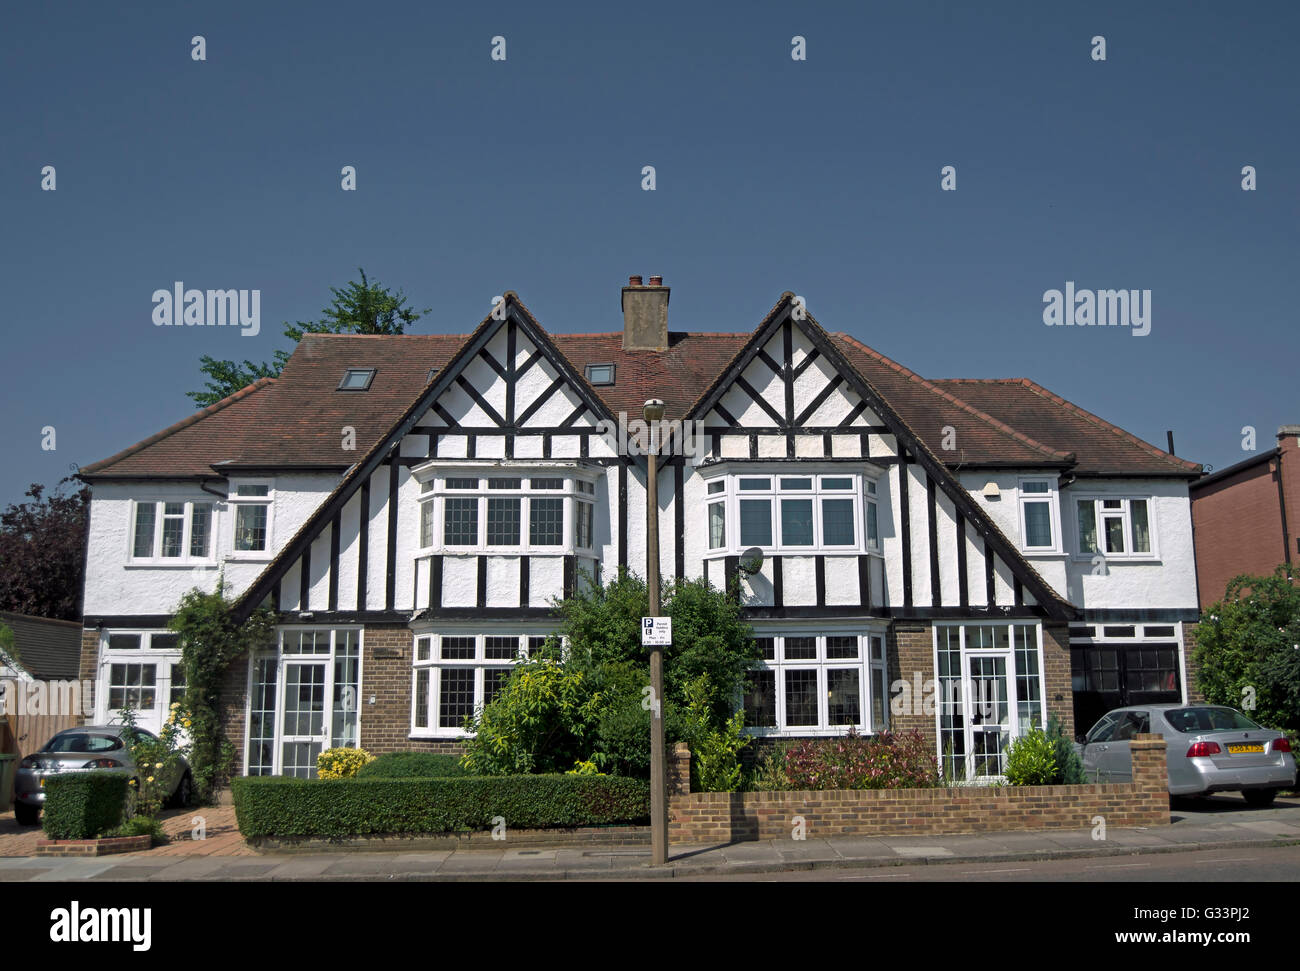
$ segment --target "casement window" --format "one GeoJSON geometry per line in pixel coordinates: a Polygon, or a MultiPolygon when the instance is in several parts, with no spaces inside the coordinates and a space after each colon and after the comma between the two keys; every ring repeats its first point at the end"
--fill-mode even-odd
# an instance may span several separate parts
{"type": "Polygon", "coordinates": [[[432,479],[422,485],[420,519],[420,546],[423,551],[439,548],[452,552],[486,551],[539,552],[561,552],[593,549],[595,486],[589,481],[572,476],[548,475],[490,475],[486,476],[450,476],[432,479]]]}
{"type": "Polygon", "coordinates": [[[515,663],[540,651],[551,637],[548,633],[531,632],[520,634],[433,634],[416,636],[413,668],[412,732],[416,735],[464,736],[464,719],[480,710],[497,695],[515,663]]]}
{"type": "Polygon", "coordinates": [[[756,638],[764,658],[747,675],[742,702],[746,729],[758,734],[841,734],[853,728],[861,732],[877,732],[888,727],[884,635],[848,633],[789,633],[756,638]]]}
{"type": "Polygon", "coordinates": [[[1010,740],[1045,724],[1046,716],[1041,647],[1038,624],[935,624],[935,669],[937,674],[936,719],[938,734],[938,756],[946,775],[960,779],[1002,776],[1005,770],[1006,750],[1010,740]]]}
{"type": "Polygon", "coordinates": [[[859,551],[865,548],[878,548],[879,541],[874,483],[859,475],[741,475],[708,481],[706,488],[705,512],[709,550],[741,550],[754,547],[777,551],[859,551]],[[864,506],[867,510],[865,538],[862,527],[864,506]]]}
{"type": "Polygon", "coordinates": [[[141,727],[154,732],[159,731],[172,701],[183,701],[185,681],[178,634],[166,631],[109,631],[102,638],[100,681],[96,691],[99,709],[95,716],[103,723],[111,724],[119,722],[121,709],[128,706],[134,710],[141,727]]]}
{"type": "Polygon", "coordinates": [[[236,553],[266,553],[270,551],[271,512],[273,497],[271,482],[244,482],[234,484],[229,496],[229,501],[234,512],[234,527],[233,548],[236,553]]]}
{"type": "Polygon", "coordinates": [[[1048,478],[1022,478],[1019,482],[1019,521],[1021,540],[1021,549],[1028,552],[1060,552],[1058,500],[1056,480],[1048,478]]]}
{"type": "Polygon", "coordinates": [[[1156,555],[1156,539],[1153,528],[1152,501],[1148,498],[1099,496],[1078,499],[1076,503],[1078,529],[1079,553],[1085,556],[1101,554],[1108,558],[1154,559],[1156,555]]]}
{"type": "Polygon", "coordinates": [[[178,563],[213,560],[213,503],[196,501],[135,501],[133,512],[131,561],[178,563]]]}

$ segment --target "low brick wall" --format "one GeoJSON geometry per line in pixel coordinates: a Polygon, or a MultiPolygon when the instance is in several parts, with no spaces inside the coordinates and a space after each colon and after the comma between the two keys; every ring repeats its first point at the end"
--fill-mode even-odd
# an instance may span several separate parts
{"type": "Polygon", "coordinates": [[[147,850],[152,847],[152,837],[147,834],[133,836],[78,840],[54,840],[44,839],[37,842],[36,856],[81,857],[95,857],[147,850]]]}
{"type": "Polygon", "coordinates": [[[914,835],[951,835],[1006,831],[1075,830],[1092,828],[1096,816],[1104,817],[1107,827],[1138,827],[1166,825],[1170,822],[1165,743],[1160,735],[1139,735],[1132,741],[1133,783],[1024,787],[1006,786],[892,790],[850,790],[726,793],[689,793],[689,753],[680,742],[669,761],[670,843],[718,843],[791,838],[797,817],[802,817],[805,836],[815,838],[914,835]]]}

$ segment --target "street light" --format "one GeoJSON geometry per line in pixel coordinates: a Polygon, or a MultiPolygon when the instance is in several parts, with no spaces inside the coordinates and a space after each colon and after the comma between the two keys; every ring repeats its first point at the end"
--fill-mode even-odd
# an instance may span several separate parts
{"type": "MultiPolygon", "coordinates": [[[[658,865],[667,864],[668,831],[665,736],[662,714],[664,696],[663,677],[663,652],[661,646],[651,645],[650,672],[652,695],[651,716],[651,829],[652,863],[658,865]]],[[[649,429],[647,492],[647,576],[649,616],[656,617],[660,615],[659,536],[657,485],[657,453],[659,446],[657,431],[665,412],[665,402],[659,399],[651,399],[645,403],[643,413],[649,429]]],[[[680,502],[682,497],[676,496],[675,501],[680,502]]]]}

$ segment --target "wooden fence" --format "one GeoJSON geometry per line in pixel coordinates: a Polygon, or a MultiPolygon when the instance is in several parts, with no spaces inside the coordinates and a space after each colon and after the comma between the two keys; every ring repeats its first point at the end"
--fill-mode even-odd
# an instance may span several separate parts
{"type": "Polygon", "coordinates": [[[5,714],[0,722],[0,752],[14,753],[21,757],[38,750],[57,732],[81,724],[83,720],[81,716],[72,714],[48,715],[23,714],[19,715],[5,714]]]}

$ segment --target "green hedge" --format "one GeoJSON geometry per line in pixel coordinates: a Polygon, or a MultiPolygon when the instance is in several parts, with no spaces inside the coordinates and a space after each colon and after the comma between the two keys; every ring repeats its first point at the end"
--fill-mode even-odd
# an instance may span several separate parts
{"type": "Polygon", "coordinates": [[[43,810],[43,830],[50,839],[90,839],[120,824],[124,816],[129,775],[125,772],[111,771],[86,771],[46,777],[46,798],[43,810]]]}
{"type": "Polygon", "coordinates": [[[504,817],[507,828],[532,829],[644,822],[649,819],[649,785],[643,780],[601,776],[538,775],[431,779],[375,779],[309,780],[280,777],[238,777],[231,782],[238,826],[244,837],[341,837],[371,834],[423,834],[492,829],[492,817],[504,817]]]}
{"type": "Polygon", "coordinates": [[[421,752],[393,752],[380,755],[362,767],[357,774],[357,778],[447,778],[468,776],[470,772],[461,766],[459,756],[421,752]]]}

